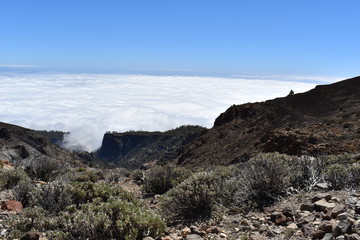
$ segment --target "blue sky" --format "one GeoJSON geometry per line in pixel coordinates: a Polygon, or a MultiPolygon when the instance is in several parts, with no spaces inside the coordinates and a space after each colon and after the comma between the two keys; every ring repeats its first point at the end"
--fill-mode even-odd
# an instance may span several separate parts
{"type": "Polygon", "coordinates": [[[0,2],[0,64],[3,71],[9,65],[23,65],[36,66],[41,70],[76,72],[122,73],[160,73],[204,75],[273,74],[314,75],[340,77],[350,77],[359,75],[360,57],[360,0],[305,0],[301,1],[275,0],[230,1],[194,0],[171,1],[147,0],[115,1],[109,0],[12,0],[0,2]]]}

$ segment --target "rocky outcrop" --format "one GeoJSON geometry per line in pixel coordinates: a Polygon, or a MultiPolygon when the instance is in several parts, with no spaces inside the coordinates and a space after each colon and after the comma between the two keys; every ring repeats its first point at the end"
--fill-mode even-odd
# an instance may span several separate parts
{"type": "Polygon", "coordinates": [[[7,167],[15,165],[21,165],[25,164],[30,161],[44,157],[55,159],[57,161],[63,163],[67,163],[71,165],[81,165],[81,160],[71,153],[51,143],[46,137],[39,135],[36,131],[18,126],[4,123],[0,122],[0,167],[7,165],[7,167]]]}
{"type": "Polygon", "coordinates": [[[206,129],[198,126],[184,126],[165,132],[146,132],[142,131],[136,132],[114,133],[105,133],[103,140],[102,145],[96,154],[98,158],[113,163],[118,166],[129,168],[137,168],[141,166],[145,163],[148,163],[154,161],[163,162],[167,162],[174,159],[178,156],[180,149],[191,142],[195,138],[200,136],[206,132],[206,129]]]}
{"type": "Polygon", "coordinates": [[[291,95],[259,103],[249,103],[241,105],[233,105],[216,119],[212,129],[186,147],[178,159],[179,164],[196,165],[219,164],[228,164],[246,161],[250,155],[259,152],[278,152],[293,155],[311,154],[309,155],[328,154],[351,153],[360,152],[360,77],[339,82],[334,84],[317,86],[316,88],[304,93],[291,95]]]}

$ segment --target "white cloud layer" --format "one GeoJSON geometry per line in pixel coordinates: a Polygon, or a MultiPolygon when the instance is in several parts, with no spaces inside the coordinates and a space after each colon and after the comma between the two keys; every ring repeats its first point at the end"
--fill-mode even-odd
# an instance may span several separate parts
{"type": "Polygon", "coordinates": [[[83,146],[85,150],[91,151],[97,149],[101,144],[103,134],[107,131],[148,130],[152,131],[156,130],[165,131],[185,124],[200,125],[211,128],[216,117],[231,105],[266,100],[287,95],[291,89],[296,93],[306,91],[314,87],[317,82],[333,82],[340,79],[324,78],[279,77],[280,80],[261,78],[234,78],[174,76],[123,75],[115,74],[1,74],[0,79],[0,121],[35,129],[59,130],[72,132],[66,139],[67,147],[83,146]]]}

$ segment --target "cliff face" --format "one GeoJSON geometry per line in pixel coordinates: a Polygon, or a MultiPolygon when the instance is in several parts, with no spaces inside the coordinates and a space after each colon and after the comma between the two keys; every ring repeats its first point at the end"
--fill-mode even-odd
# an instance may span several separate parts
{"type": "Polygon", "coordinates": [[[360,152],[360,76],[333,84],[319,86],[305,93],[297,94],[260,103],[249,103],[241,105],[233,105],[215,120],[214,127],[205,134],[186,147],[178,159],[179,164],[226,164],[239,162],[245,160],[251,155],[257,152],[278,152],[292,155],[311,154],[333,154],[347,152],[360,152]]]}
{"type": "Polygon", "coordinates": [[[175,159],[178,155],[180,150],[194,139],[205,133],[207,129],[196,126],[184,126],[176,129],[165,132],[142,132],[110,133],[105,133],[103,140],[102,145],[96,155],[101,159],[113,163],[118,166],[129,168],[137,168],[141,166],[145,163],[156,161],[161,162],[166,162],[175,159]]]}

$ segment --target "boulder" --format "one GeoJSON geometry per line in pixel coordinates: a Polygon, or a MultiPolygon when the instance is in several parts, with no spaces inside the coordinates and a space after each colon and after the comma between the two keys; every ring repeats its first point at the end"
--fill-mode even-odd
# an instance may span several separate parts
{"type": "Polygon", "coordinates": [[[13,200],[11,200],[3,202],[2,207],[5,210],[9,211],[13,211],[17,213],[21,212],[23,208],[23,206],[21,202],[13,200]]]}

